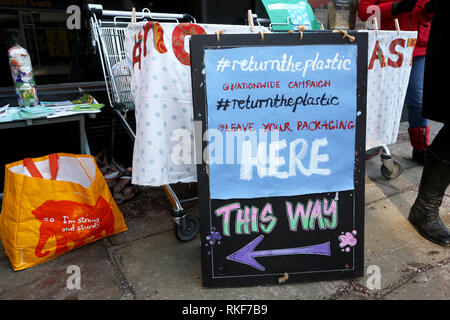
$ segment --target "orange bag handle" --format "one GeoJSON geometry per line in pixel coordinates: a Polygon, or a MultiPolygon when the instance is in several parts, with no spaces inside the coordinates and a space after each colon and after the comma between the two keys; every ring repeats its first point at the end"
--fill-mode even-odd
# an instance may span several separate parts
{"type": "MultiPolygon", "coordinates": [[[[58,171],[58,162],[59,156],[55,153],[49,155],[49,164],[51,176],[51,180],[56,180],[57,175],[58,171]]],[[[23,161],[25,167],[27,168],[33,178],[34,177],[43,178],[42,174],[40,173],[35,164],[31,158],[25,158],[23,161]]]]}

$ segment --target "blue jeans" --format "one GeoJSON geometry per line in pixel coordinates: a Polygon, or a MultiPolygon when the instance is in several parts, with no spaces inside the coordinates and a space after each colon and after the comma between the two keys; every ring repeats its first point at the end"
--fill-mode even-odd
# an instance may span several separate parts
{"type": "Polygon", "coordinates": [[[419,56],[414,58],[413,57],[413,62],[408,86],[405,99],[408,109],[408,120],[410,128],[415,128],[420,127],[425,128],[428,124],[428,120],[422,117],[422,106],[423,88],[424,76],[425,60],[425,56],[419,56]]]}

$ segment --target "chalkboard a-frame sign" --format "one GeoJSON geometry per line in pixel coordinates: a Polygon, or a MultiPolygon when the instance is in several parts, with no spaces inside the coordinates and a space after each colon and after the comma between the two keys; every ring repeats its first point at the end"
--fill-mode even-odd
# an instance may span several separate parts
{"type": "Polygon", "coordinates": [[[338,33],[326,32],[305,32],[302,39],[297,34],[228,34],[192,36],[190,44],[194,113],[194,119],[202,124],[201,137],[197,131],[195,139],[202,142],[202,149],[197,148],[198,178],[203,287],[247,286],[268,283],[335,280],[364,276],[364,171],[367,62],[367,33],[349,32],[355,39],[352,43],[338,33]]]}

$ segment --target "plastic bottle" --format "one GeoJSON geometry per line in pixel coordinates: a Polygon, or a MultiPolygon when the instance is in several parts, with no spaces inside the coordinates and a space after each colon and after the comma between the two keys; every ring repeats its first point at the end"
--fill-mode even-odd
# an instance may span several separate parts
{"type": "Polygon", "coordinates": [[[14,83],[17,99],[18,97],[18,103],[20,107],[28,107],[37,106],[39,102],[38,100],[36,86],[34,78],[31,60],[29,55],[26,49],[17,44],[8,50],[8,54],[11,73],[14,83]]]}

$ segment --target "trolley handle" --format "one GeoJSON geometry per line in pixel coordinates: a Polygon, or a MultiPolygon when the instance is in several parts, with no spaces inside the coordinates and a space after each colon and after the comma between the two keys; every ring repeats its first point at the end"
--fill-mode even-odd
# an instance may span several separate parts
{"type": "MultiPolygon", "coordinates": [[[[162,13],[151,12],[147,9],[148,12],[136,12],[136,18],[157,19],[172,19],[187,20],[196,21],[192,15],[186,13],[182,14],[162,13]]],[[[131,19],[132,13],[129,11],[105,10],[103,10],[103,6],[98,4],[87,4],[87,11],[94,15],[101,17],[114,17],[118,16],[123,17],[130,17],[131,19]]]]}
{"type": "Polygon", "coordinates": [[[86,10],[92,14],[101,16],[102,14],[103,9],[102,5],[94,4],[87,4],[86,8],[88,9],[86,10]]]}

